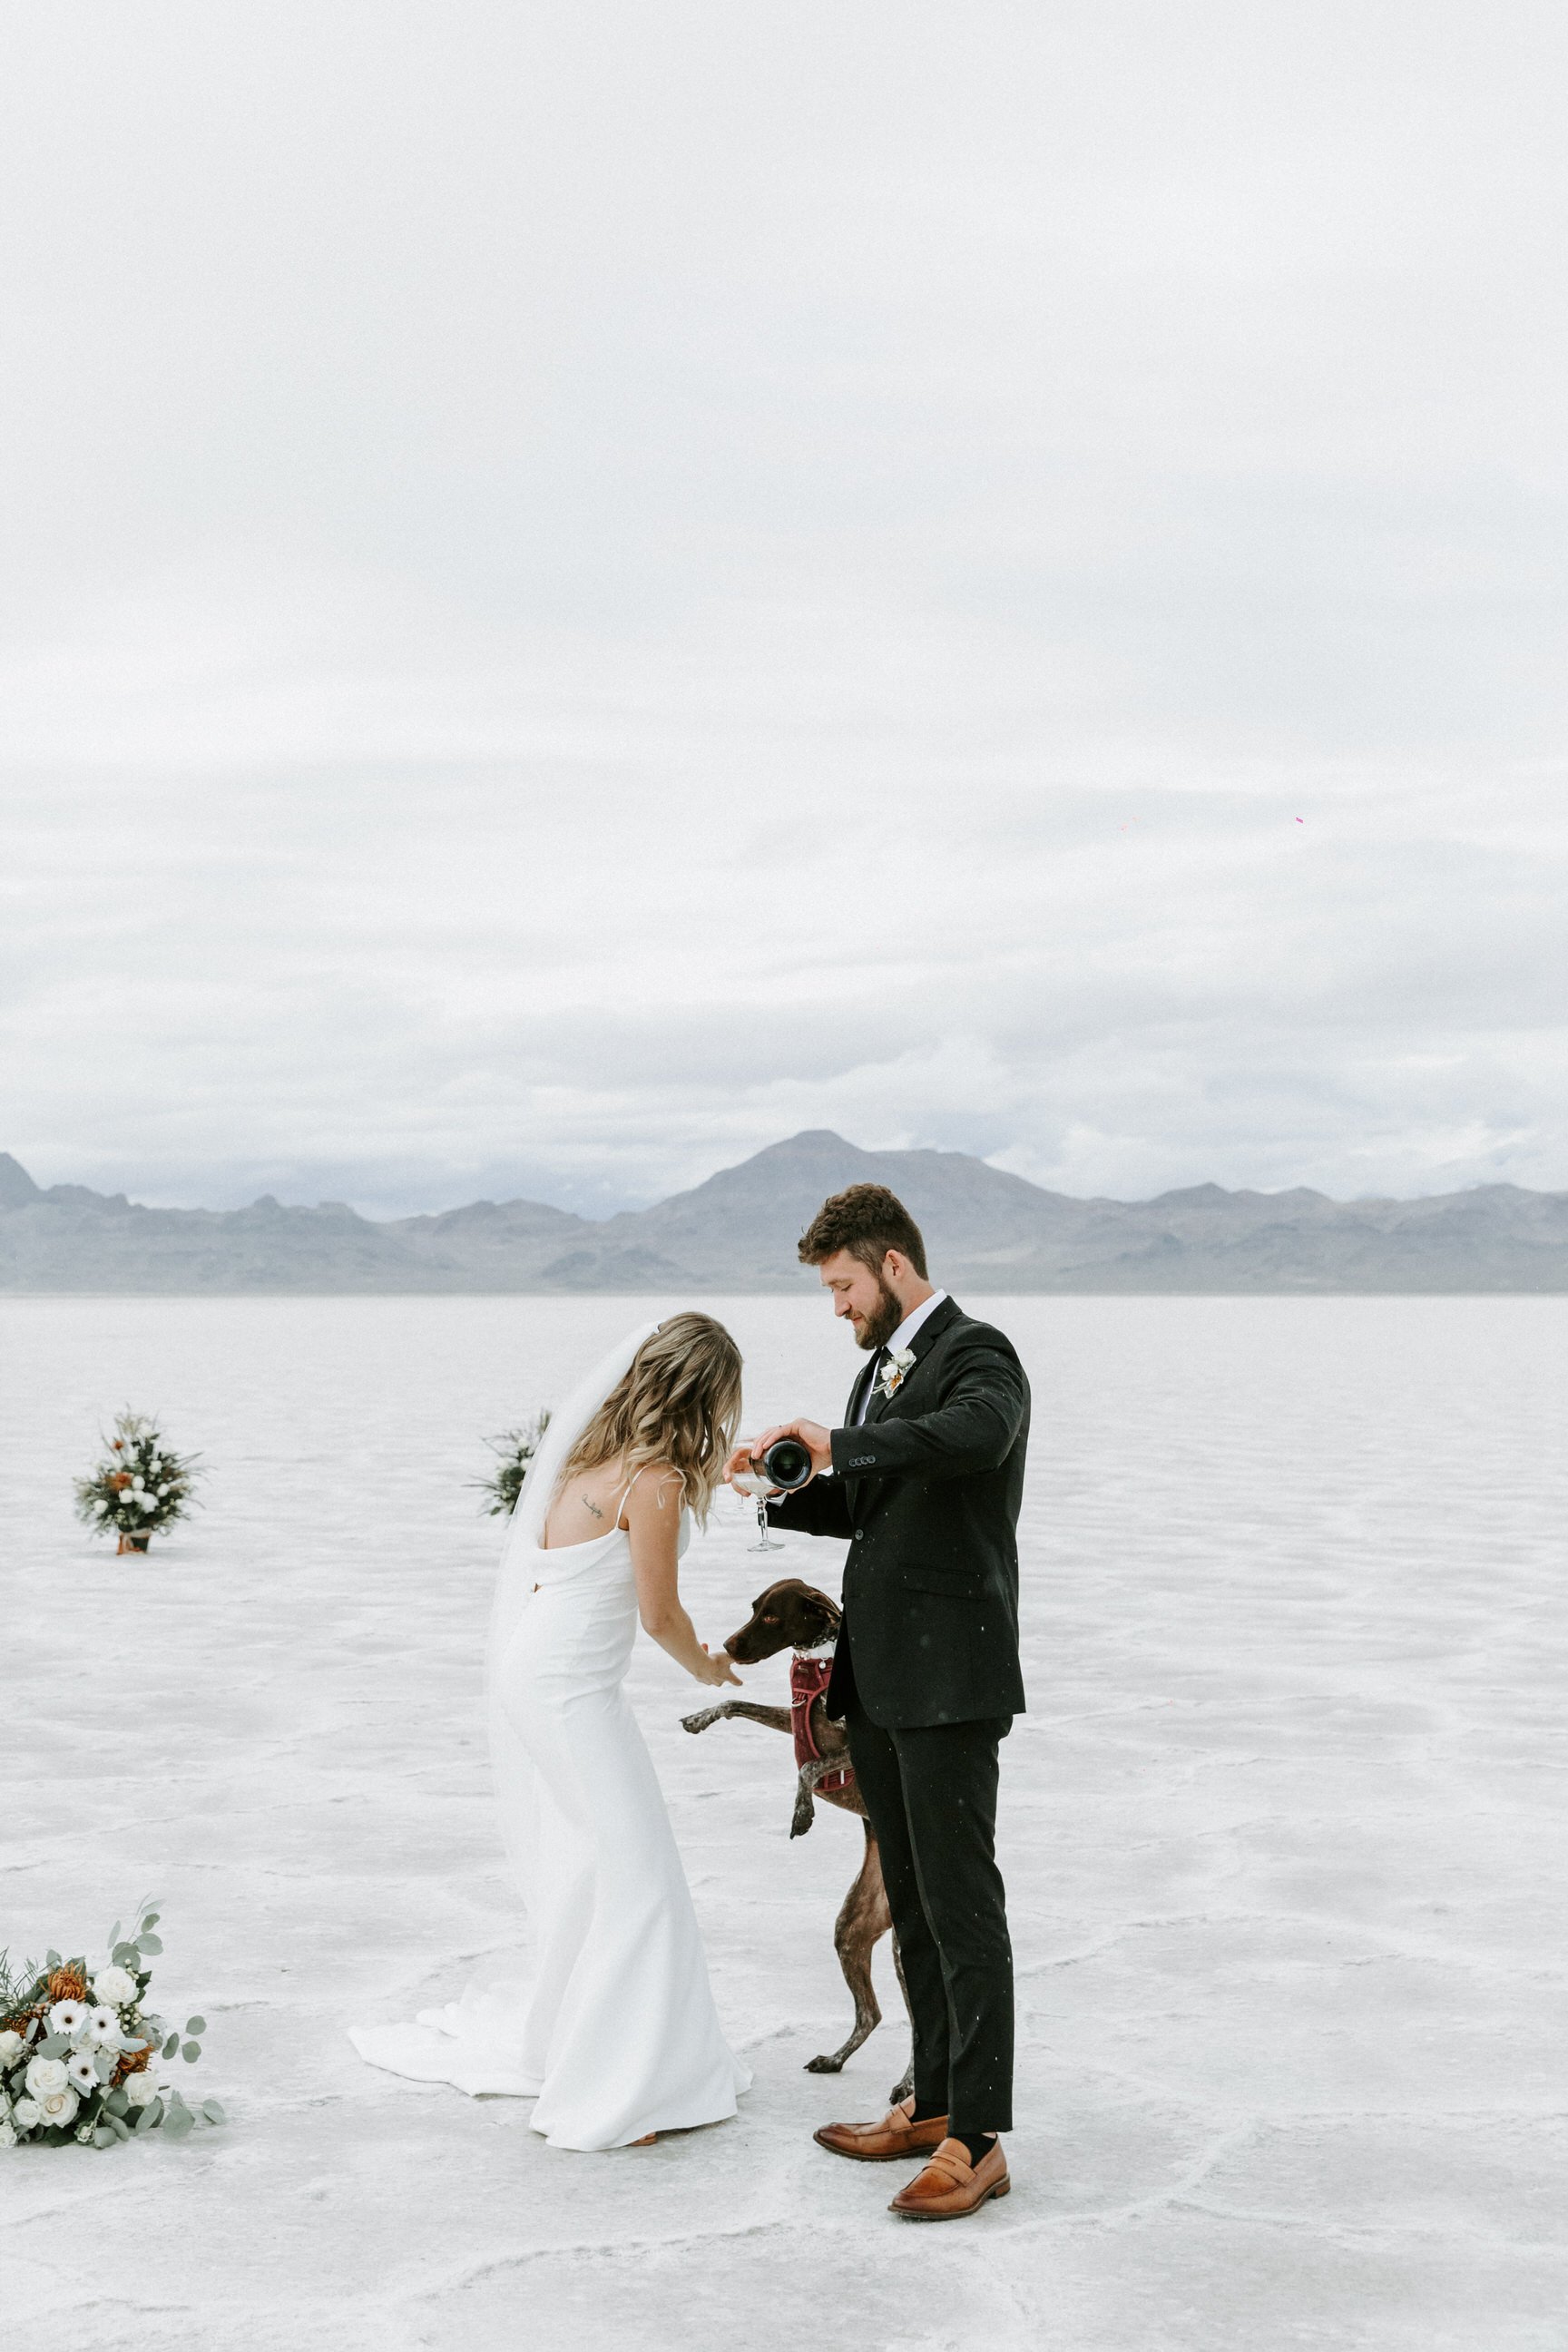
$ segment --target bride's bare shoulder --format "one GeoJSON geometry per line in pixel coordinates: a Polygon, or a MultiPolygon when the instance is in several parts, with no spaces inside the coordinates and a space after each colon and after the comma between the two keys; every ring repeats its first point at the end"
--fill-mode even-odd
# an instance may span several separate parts
{"type": "Polygon", "coordinates": [[[622,1514],[623,1521],[631,1525],[654,1518],[681,1502],[682,1482],[679,1474],[670,1465],[656,1462],[643,1465],[629,1486],[622,1514]]]}

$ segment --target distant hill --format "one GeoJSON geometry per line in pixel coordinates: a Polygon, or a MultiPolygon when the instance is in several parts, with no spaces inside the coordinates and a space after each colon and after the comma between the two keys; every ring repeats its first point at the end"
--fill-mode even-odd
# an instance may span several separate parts
{"type": "Polygon", "coordinates": [[[862,1150],[829,1130],[808,1130],[652,1207],[596,1221],[530,1202],[476,1202],[438,1214],[373,1222],[341,1203],[286,1207],[268,1196],[237,1212],[153,1209],[72,1184],[41,1189],[12,1156],[0,1152],[0,1290],[16,1293],[728,1293],[792,1291],[816,1279],[795,1261],[795,1238],[826,1193],[856,1181],[880,1181],[899,1192],[924,1229],[936,1276],[966,1293],[1568,1292],[1568,1196],[1498,1184],[1415,1201],[1336,1202],[1308,1189],[1266,1193],[1201,1185],[1133,1203],[1056,1194],[960,1152],[862,1150]]]}

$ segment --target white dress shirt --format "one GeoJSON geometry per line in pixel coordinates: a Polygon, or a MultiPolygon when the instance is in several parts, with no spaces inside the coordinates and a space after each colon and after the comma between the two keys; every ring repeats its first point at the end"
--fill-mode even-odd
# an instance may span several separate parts
{"type": "Polygon", "coordinates": [[[938,1289],[929,1297],[909,1312],[878,1354],[875,1369],[866,1383],[858,1406],[855,1426],[864,1423],[873,1393],[881,1361],[895,1348],[903,1348],[910,1345],[916,1333],[928,1318],[948,1298],[945,1290],[938,1289]]]}

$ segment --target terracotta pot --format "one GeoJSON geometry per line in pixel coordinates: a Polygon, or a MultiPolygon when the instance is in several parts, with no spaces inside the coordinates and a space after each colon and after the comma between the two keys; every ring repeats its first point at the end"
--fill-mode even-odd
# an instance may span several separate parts
{"type": "Polygon", "coordinates": [[[117,1556],[128,1554],[146,1554],[150,1545],[152,1529],[120,1533],[117,1548],[117,1556]]]}

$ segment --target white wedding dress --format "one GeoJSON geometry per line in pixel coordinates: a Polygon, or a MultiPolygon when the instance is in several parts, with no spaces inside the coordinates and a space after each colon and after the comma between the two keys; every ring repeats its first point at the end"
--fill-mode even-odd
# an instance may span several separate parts
{"type": "MultiPolygon", "coordinates": [[[[468,2093],[535,2097],[532,2127],[555,2146],[589,2151],[624,2146],[651,2132],[705,2125],[732,2116],[751,2074],[726,2045],[716,2013],[691,1898],[655,1769],[623,1686],[639,1620],[628,1536],[618,1528],[589,1542],[545,1550],[542,1525],[561,1467],[578,1431],[620,1379],[650,1326],[630,1337],[556,1414],[528,1475],[503,1558],[491,1632],[489,1673],[492,1750],[503,1829],[531,1916],[535,1949],[532,1979],[476,1980],[458,2001],[404,2025],[352,2028],[350,2039],[369,2063],[416,2080],[449,2082],[468,2093]]],[[[690,1535],[683,1512],[680,1551],[690,1535]]]]}

